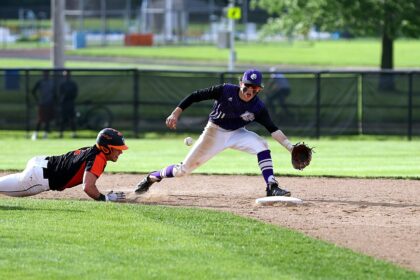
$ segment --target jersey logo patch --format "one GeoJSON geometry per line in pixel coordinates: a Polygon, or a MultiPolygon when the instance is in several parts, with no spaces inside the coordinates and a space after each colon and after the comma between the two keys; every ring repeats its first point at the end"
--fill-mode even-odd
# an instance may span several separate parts
{"type": "Polygon", "coordinates": [[[255,117],[256,116],[252,113],[247,111],[246,112],[241,115],[240,115],[243,120],[246,121],[254,121],[255,117]]]}

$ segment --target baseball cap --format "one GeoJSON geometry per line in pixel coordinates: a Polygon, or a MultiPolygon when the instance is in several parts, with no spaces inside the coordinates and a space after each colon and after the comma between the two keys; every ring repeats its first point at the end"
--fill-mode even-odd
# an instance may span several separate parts
{"type": "Polygon", "coordinates": [[[242,78],[242,82],[245,84],[249,84],[258,86],[263,87],[262,80],[262,76],[261,72],[255,69],[250,69],[246,71],[245,71],[242,78]]]}

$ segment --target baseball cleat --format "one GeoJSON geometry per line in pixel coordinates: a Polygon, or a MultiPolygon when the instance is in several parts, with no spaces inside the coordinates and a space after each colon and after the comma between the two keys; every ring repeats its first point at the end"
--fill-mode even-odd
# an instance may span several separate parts
{"type": "Polygon", "coordinates": [[[276,181],[272,182],[270,182],[267,187],[267,196],[286,196],[290,197],[291,195],[290,191],[289,191],[285,189],[281,189],[276,181]]]}
{"type": "Polygon", "coordinates": [[[144,193],[148,191],[150,187],[154,182],[152,182],[149,178],[149,176],[147,176],[137,185],[137,189],[135,191],[136,194],[140,194],[144,193]]]}
{"type": "Polygon", "coordinates": [[[153,181],[150,177],[150,173],[148,176],[143,179],[143,180],[138,183],[137,188],[135,191],[136,194],[142,194],[148,191],[151,185],[156,182],[158,182],[161,180],[153,181]]]}

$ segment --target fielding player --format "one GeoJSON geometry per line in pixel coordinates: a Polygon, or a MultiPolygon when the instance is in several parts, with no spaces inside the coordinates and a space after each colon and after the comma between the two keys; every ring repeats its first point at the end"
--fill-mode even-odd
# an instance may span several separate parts
{"type": "Polygon", "coordinates": [[[17,197],[22,197],[35,195],[48,190],[62,191],[83,183],[83,189],[89,197],[99,201],[120,201],[125,199],[125,194],[122,192],[111,192],[105,195],[100,193],[96,186],[96,182],[103,172],[108,161],[116,162],[123,151],[128,149],[123,136],[119,131],[111,128],[105,128],[99,132],[94,146],[81,148],[59,156],[38,156],[29,160],[25,169],[21,173],[11,174],[0,178],[0,194],[17,197]]]}
{"type": "Polygon", "coordinates": [[[264,104],[257,96],[263,88],[261,71],[250,69],[244,73],[239,85],[228,84],[218,85],[196,91],[183,99],[166,120],[166,125],[171,129],[176,129],[177,122],[182,112],[193,103],[208,100],[215,99],[213,109],[209,115],[209,121],[199,138],[181,163],[168,166],[159,171],[152,172],[137,185],[136,194],[145,193],[153,183],[160,182],[163,178],[178,177],[188,174],[225,149],[230,148],[256,155],[260,169],[266,183],[266,190],[267,196],[291,196],[290,192],[280,187],[274,176],[272,159],[267,142],[257,134],[246,129],[246,125],[254,121],[264,126],[272,136],[291,153],[293,146],[284,134],[272,121],[264,104]]]}

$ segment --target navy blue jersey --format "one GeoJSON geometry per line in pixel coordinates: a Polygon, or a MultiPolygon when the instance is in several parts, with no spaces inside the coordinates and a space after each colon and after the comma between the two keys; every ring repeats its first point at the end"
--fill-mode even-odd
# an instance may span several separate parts
{"type": "Polygon", "coordinates": [[[279,129],[273,123],[263,102],[256,96],[248,102],[241,100],[239,96],[239,86],[231,84],[223,84],[195,91],[180,102],[178,106],[183,110],[190,106],[192,103],[211,99],[215,100],[212,111],[209,115],[209,120],[224,129],[229,130],[235,130],[255,121],[261,124],[271,133],[279,129]]]}

